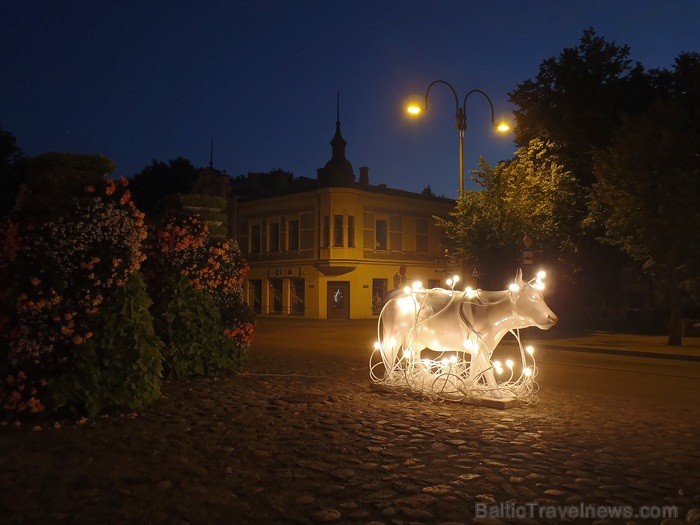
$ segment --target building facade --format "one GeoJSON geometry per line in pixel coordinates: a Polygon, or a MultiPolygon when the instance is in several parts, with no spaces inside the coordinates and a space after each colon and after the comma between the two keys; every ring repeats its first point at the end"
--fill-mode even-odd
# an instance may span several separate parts
{"type": "Polygon", "coordinates": [[[370,185],[368,168],[360,168],[360,177],[357,183],[350,163],[345,157],[345,143],[337,121],[335,135],[331,143],[333,155],[325,167],[319,169],[317,178],[303,190],[285,194],[239,200],[236,209],[236,226],[240,248],[251,266],[245,288],[248,302],[258,315],[291,316],[319,319],[347,319],[370,318],[379,314],[383,293],[419,280],[426,286],[440,286],[450,270],[444,256],[446,242],[442,233],[435,225],[434,215],[446,218],[455,205],[451,199],[370,185]]]}

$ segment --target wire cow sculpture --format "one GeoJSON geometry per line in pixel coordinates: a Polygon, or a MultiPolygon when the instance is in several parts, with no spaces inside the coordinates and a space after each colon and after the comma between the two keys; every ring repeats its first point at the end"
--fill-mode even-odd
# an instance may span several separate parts
{"type": "Polygon", "coordinates": [[[405,390],[438,399],[460,401],[470,399],[515,399],[528,403],[536,403],[537,384],[534,380],[537,373],[532,346],[522,346],[518,329],[535,326],[546,331],[557,323],[557,317],[543,300],[545,272],[539,272],[535,278],[527,282],[523,280],[522,271],[518,270],[514,282],[505,291],[454,290],[458,277],[447,281],[449,289],[437,288],[426,290],[418,283],[406,288],[387,301],[380,314],[378,324],[378,338],[370,362],[370,377],[374,383],[390,389],[405,390]],[[492,359],[494,351],[504,336],[510,332],[515,336],[519,350],[519,360],[509,359],[504,363],[492,359]]]}

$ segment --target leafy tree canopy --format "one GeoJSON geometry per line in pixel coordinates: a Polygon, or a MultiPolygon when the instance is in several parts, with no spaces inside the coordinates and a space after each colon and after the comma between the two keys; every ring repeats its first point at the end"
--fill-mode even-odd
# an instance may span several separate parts
{"type": "MultiPolygon", "coordinates": [[[[654,103],[641,115],[626,118],[615,135],[611,146],[596,156],[595,167],[596,182],[593,186],[589,222],[604,227],[604,240],[620,248],[642,264],[647,271],[667,283],[672,312],[679,316],[677,290],[681,279],[690,276],[697,276],[700,271],[700,132],[700,53],[679,55],[672,71],[655,71],[655,76],[668,87],[665,96],[654,103]]],[[[679,319],[672,321],[671,344],[680,344],[679,319]]]]}
{"type": "Polygon", "coordinates": [[[498,282],[511,273],[516,265],[523,238],[526,234],[532,238],[538,248],[564,259],[576,252],[583,206],[583,192],[572,173],[565,168],[558,159],[555,144],[534,138],[527,146],[519,149],[513,161],[500,163],[494,168],[481,158],[479,168],[471,179],[483,190],[462,193],[451,221],[438,220],[462,255],[470,259],[481,268],[488,268],[501,275],[494,275],[494,280],[498,282]]]}
{"type": "Polygon", "coordinates": [[[612,134],[622,115],[637,113],[647,107],[655,92],[654,87],[643,67],[630,59],[630,50],[628,46],[606,41],[591,28],[584,31],[578,47],[564,49],[558,57],[550,58],[541,63],[536,79],[523,81],[510,95],[510,99],[517,107],[515,114],[516,123],[515,140],[518,145],[525,146],[534,138],[549,139],[558,145],[560,158],[586,187],[593,181],[592,170],[594,149],[609,146],[612,134]]]}
{"type": "Polygon", "coordinates": [[[17,198],[16,208],[28,222],[43,222],[68,214],[73,208],[72,198],[85,197],[85,187],[99,185],[115,168],[114,162],[105,156],[94,154],[78,154],[51,152],[34,157],[30,162],[25,182],[17,198]]]}
{"type": "Polygon", "coordinates": [[[5,216],[11,211],[14,205],[15,199],[25,174],[28,160],[17,145],[15,137],[9,132],[0,129],[0,217],[5,216]]]}
{"type": "Polygon", "coordinates": [[[199,171],[187,158],[178,157],[166,163],[154,160],[133,177],[130,186],[136,206],[148,215],[157,214],[164,210],[164,198],[169,195],[179,193],[191,193],[193,183],[197,180],[199,171]]]}

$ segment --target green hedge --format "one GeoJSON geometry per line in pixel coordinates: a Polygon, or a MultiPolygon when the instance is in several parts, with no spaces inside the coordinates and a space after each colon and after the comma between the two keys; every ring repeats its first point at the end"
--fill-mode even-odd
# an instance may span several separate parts
{"type": "Polygon", "coordinates": [[[156,329],[165,344],[163,352],[164,377],[178,379],[196,375],[216,375],[223,372],[235,372],[239,367],[238,349],[234,341],[225,336],[222,331],[221,314],[210,294],[195,288],[186,277],[180,276],[166,282],[163,288],[165,292],[161,296],[161,304],[156,304],[156,329]]]}
{"type": "Polygon", "coordinates": [[[91,417],[108,408],[138,408],[160,396],[162,361],[161,349],[164,345],[153,330],[153,319],[149,310],[151,303],[141,274],[137,272],[130,276],[127,282],[115,292],[100,311],[94,338],[89,343],[75,348],[73,370],[52,381],[49,386],[56,408],[66,407],[75,412],[87,412],[91,417]]]}

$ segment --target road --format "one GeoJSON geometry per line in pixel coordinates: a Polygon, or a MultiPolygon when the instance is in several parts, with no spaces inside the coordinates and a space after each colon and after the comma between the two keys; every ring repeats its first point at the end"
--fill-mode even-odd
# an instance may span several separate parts
{"type": "MultiPolygon", "coordinates": [[[[556,347],[549,341],[544,341],[544,346],[538,348],[535,331],[528,334],[536,348],[537,365],[539,370],[537,380],[543,392],[561,390],[578,394],[585,394],[599,398],[607,396],[633,399],[666,409],[680,409],[700,414],[700,362],[587,352],[568,350],[565,346],[556,347]]],[[[375,320],[359,320],[343,321],[261,318],[256,329],[252,352],[258,347],[268,352],[277,349],[292,354],[296,351],[321,355],[330,358],[347,358],[359,365],[368,364],[374,342],[377,338],[375,320]]],[[[514,350],[512,339],[508,335],[496,351],[503,360],[514,350]]]]}

